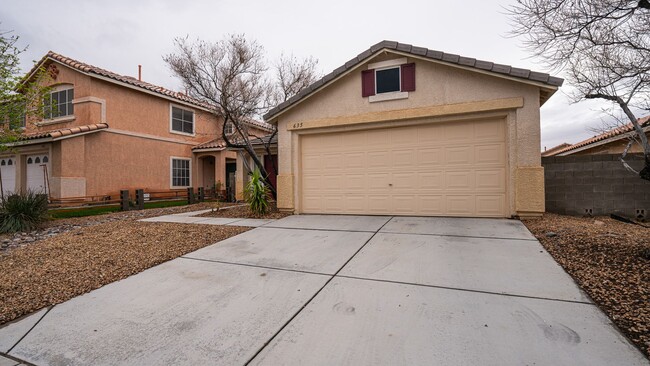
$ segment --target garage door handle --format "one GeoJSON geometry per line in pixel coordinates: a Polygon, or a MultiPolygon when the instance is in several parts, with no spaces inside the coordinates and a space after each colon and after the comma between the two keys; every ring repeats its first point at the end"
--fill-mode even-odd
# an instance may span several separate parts
{"type": "Polygon", "coordinates": [[[389,183],[389,186],[393,187],[392,186],[394,185],[389,183]]]}

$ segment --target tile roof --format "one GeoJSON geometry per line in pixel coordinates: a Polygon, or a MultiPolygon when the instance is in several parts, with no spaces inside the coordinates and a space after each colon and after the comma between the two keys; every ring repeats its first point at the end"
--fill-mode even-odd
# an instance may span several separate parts
{"type": "Polygon", "coordinates": [[[226,148],[226,144],[224,140],[220,138],[217,138],[197,145],[193,147],[192,146],[192,150],[213,149],[224,149],[226,148]]]}
{"type": "Polygon", "coordinates": [[[551,156],[555,155],[557,151],[566,147],[571,146],[571,144],[567,143],[563,143],[549,149],[542,151],[541,156],[543,157],[547,156],[551,156]]]}
{"type": "MultiPolygon", "coordinates": [[[[30,76],[40,66],[49,59],[53,60],[79,71],[104,77],[120,82],[144,89],[157,94],[175,99],[182,102],[209,110],[214,111],[215,107],[209,104],[180,92],[176,92],[147,82],[142,81],[130,76],[121,75],[62,55],[51,51],[49,51],[32,69],[27,75],[30,76]]],[[[274,127],[264,122],[250,119],[247,123],[268,131],[272,131],[274,127]]]]}
{"type": "Polygon", "coordinates": [[[61,138],[61,137],[74,135],[82,133],[87,132],[105,129],[109,127],[107,123],[101,123],[97,124],[93,124],[75,127],[61,129],[42,132],[27,133],[21,136],[20,140],[26,141],[45,138],[51,137],[53,139],[61,138]]]}
{"type": "Polygon", "coordinates": [[[55,60],[60,63],[82,72],[98,75],[144,89],[165,96],[170,97],[189,104],[212,110],[215,109],[210,105],[187,95],[183,93],[177,92],[152,84],[142,81],[130,76],[121,75],[62,55],[50,50],[34,67],[27,75],[31,75],[41,64],[49,59],[55,60]]]}
{"type": "Polygon", "coordinates": [[[322,78],[303,89],[299,93],[288,100],[276,106],[262,117],[266,120],[270,119],[287,108],[291,106],[337,77],[358,65],[376,53],[384,49],[392,50],[444,63],[473,68],[484,71],[524,80],[542,83],[554,88],[563,85],[563,79],[551,76],[548,74],[514,67],[476,59],[415,46],[408,44],[384,40],[372,46],[322,78]]]}
{"type": "MultiPolygon", "coordinates": [[[[556,156],[583,147],[608,139],[623,135],[630,132],[634,130],[632,123],[628,123],[626,124],[615,128],[593,137],[563,148],[557,151],[554,154],[546,156],[556,156]]],[[[642,118],[638,119],[638,121],[642,128],[650,128],[650,115],[642,118]]]]}

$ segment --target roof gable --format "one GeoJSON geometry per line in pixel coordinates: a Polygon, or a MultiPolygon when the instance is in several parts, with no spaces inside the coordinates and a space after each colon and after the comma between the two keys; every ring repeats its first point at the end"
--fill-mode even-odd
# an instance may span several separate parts
{"type": "Polygon", "coordinates": [[[495,63],[429,49],[408,44],[385,40],[374,45],[325,76],[302,90],[296,95],[273,108],[263,116],[266,121],[270,120],[291,107],[299,103],[307,97],[366,62],[383,51],[399,54],[470,70],[507,78],[516,81],[534,84],[548,89],[552,92],[540,96],[543,102],[548,99],[557,88],[563,84],[563,79],[551,76],[548,74],[495,63]]]}

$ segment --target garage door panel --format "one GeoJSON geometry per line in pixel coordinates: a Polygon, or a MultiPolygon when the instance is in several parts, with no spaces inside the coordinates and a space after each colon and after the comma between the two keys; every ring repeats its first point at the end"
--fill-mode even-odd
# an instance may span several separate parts
{"type": "Polygon", "coordinates": [[[391,152],[391,157],[392,167],[395,169],[400,169],[412,167],[417,164],[417,154],[415,149],[411,148],[409,149],[393,149],[391,152]]]}
{"type": "Polygon", "coordinates": [[[497,217],[501,216],[504,209],[505,195],[503,194],[501,195],[477,195],[476,200],[476,207],[477,215],[484,216],[492,216],[497,217]]]}
{"type": "Polygon", "coordinates": [[[505,124],[501,121],[496,120],[492,121],[483,121],[479,123],[474,123],[474,139],[477,141],[504,141],[505,133],[505,124]]]}
{"type": "Polygon", "coordinates": [[[459,215],[468,216],[474,214],[475,210],[475,199],[473,195],[460,195],[456,196],[452,195],[446,196],[446,212],[452,215],[459,215]]]}
{"type": "Polygon", "coordinates": [[[504,217],[507,211],[506,197],[507,181],[505,131],[505,122],[501,121],[466,121],[316,135],[302,136],[302,182],[301,186],[303,201],[301,211],[307,213],[332,213],[504,217]],[[322,160],[336,160],[326,163],[322,160]]]}
{"type": "Polygon", "coordinates": [[[346,175],[344,179],[343,178],[344,184],[344,188],[351,190],[363,190],[367,188],[366,180],[366,176],[363,174],[354,174],[350,175],[346,175]]]}
{"type": "Polygon", "coordinates": [[[476,183],[476,191],[505,192],[505,169],[501,168],[496,169],[488,170],[479,170],[475,171],[476,183]]]}
{"type": "Polygon", "coordinates": [[[505,165],[505,143],[495,143],[497,144],[480,145],[476,145],[474,148],[475,153],[474,160],[475,163],[481,165],[492,164],[501,165],[505,165]]]}
{"type": "Polygon", "coordinates": [[[429,167],[442,165],[444,161],[443,148],[439,147],[435,148],[425,147],[417,150],[417,165],[421,167],[429,167]]]}
{"type": "Polygon", "coordinates": [[[367,179],[366,183],[368,189],[373,190],[385,190],[389,188],[390,178],[390,173],[367,173],[367,179]]]}
{"type": "Polygon", "coordinates": [[[462,146],[460,147],[450,147],[445,149],[445,161],[446,165],[468,165],[474,163],[474,150],[472,146],[462,146]]]}
{"type": "Polygon", "coordinates": [[[342,163],[345,168],[355,168],[362,169],[366,165],[366,161],[365,156],[367,155],[363,152],[354,152],[350,153],[344,154],[342,163]]]}
{"type": "Polygon", "coordinates": [[[421,215],[444,215],[446,212],[445,200],[445,196],[441,195],[425,195],[427,194],[419,196],[418,204],[416,214],[421,215]]]}
{"type": "Polygon", "coordinates": [[[388,194],[378,195],[374,195],[370,194],[372,195],[368,195],[368,212],[375,214],[386,214],[391,212],[390,200],[388,194]]]}
{"type": "Polygon", "coordinates": [[[304,155],[302,159],[303,164],[302,169],[304,173],[315,172],[319,172],[321,171],[321,167],[319,167],[319,163],[322,159],[320,155],[321,154],[307,154],[309,155],[304,155]]]}
{"type": "Polygon", "coordinates": [[[380,151],[369,151],[367,154],[367,166],[371,168],[381,168],[388,167],[390,161],[389,152],[385,150],[380,151]]]}
{"type": "Polygon", "coordinates": [[[417,214],[418,202],[418,195],[413,194],[411,195],[397,195],[393,196],[393,211],[395,214],[410,215],[417,214]]]}
{"type": "Polygon", "coordinates": [[[474,172],[470,170],[466,170],[462,171],[449,171],[445,173],[445,190],[462,190],[469,191],[473,189],[474,185],[474,172]]]}
{"type": "Polygon", "coordinates": [[[343,206],[345,212],[348,213],[362,214],[362,213],[366,212],[366,208],[367,198],[364,194],[358,195],[344,195],[343,206]]]}
{"type": "Polygon", "coordinates": [[[444,171],[440,171],[419,172],[418,176],[418,188],[422,190],[444,190],[444,171]]]}

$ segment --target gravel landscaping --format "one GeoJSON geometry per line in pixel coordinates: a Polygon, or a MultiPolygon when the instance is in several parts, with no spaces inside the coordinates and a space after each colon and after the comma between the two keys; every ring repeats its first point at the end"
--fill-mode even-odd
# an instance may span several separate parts
{"type": "Polygon", "coordinates": [[[257,215],[252,212],[247,205],[241,205],[234,207],[230,207],[226,209],[218,209],[214,208],[212,212],[208,212],[197,216],[204,217],[212,217],[235,218],[242,218],[265,219],[280,219],[291,215],[291,213],[283,212],[278,211],[275,203],[271,203],[271,211],[264,215],[257,215]]]}
{"type": "MultiPolygon", "coordinates": [[[[216,203],[201,203],[197,204],[141,210],[125,211],[93,216],[82,217],[52,220],[43,224],[42,228],[29,232],[20,232],[12,234],[0,234],[0,253],[23,246],[70,231],[86,227],[112,222],[128,220],[134,220],[171,214],[175,214],[206,209],[214,207],[216,203]]],[[[219,203],[223,207],[228,206],[233,204],[227,203],[219,203]]]]}
{"type": "Polygon", "coordinates": [[[578,284],[646,356],[650,356],[650,228],[625,223],[606,217],[588,218],[574,217],[551,214],[545,214],[543,218],[523,220],[523,222],[561,266],[573,277],[578,284]]]}
{"type": "Polygon", "coordinates": [[[129,276],[166,261],[249,230],[244,227],[140,222],[131,219],[202,209],[206,208],[199,204],[180,208],[126,212],[90,218],[65,220],[65,225],[73,225],[69,231],[35,241],[28,245],[0,253],[0,325],[47,306],[57,304],[102,286],[129,276]]]}

